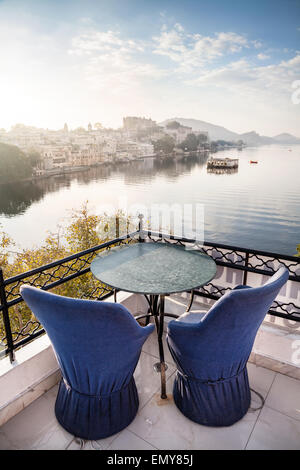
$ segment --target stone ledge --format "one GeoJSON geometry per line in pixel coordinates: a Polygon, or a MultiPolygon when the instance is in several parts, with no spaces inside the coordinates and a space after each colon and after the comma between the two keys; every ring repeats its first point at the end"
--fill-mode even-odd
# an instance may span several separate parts
{"type": "Polygon", "coordinates": [[[254,364],[257,366],[266,368],[275,372],[279,372],[281,374],[300,380],[300,368],[294,365],[288,364],[280,361],[271,357],[253,352],[252,352],[249,358],[249,362],[254,364]]]}
{"type": "Polygon", "coordinates": [[[2,425],[11,418],[52,387],[59,381],[60,373],[59,367],[50,342],[47,335],[43,335],[22,348],[16,351],[16,360],[11,364],[9,358],[3,359],[0,363],[0,425],[2,425]]]}

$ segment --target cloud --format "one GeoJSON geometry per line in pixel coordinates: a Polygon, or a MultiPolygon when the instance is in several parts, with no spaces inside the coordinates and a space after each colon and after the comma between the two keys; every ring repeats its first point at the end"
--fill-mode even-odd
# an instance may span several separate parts
{"type": "Polygon", "coordinates": [[[289,60],[276,64],[256,66],[252,64],[249,60],[245,59],[239,60],[214,69],[205,71],[197,77],[186,81],[187,84],[194,86],[223,88],[245,96],[250,95],[256,98],[268,98],[274,101],[280,98],[291,97],[291,84],[300,74],[300,54],[297,54],[289,60]]]}
{"type": "Polygon", "coordinates": [[[253,42],[252,40],[252,44],[256,50],[257,49],[258,49],[262,47],[263,46],[262,42],[258,40],[254,40],[253,42]]]}
{"type": "Polygon", "coordinates": [[[212,36],[204,36],[200,34],[192,34],[186,33],[183,27],[178,22],[170,30],[163,24],[160,35],[153,37],[154,46],[153,53],[167,57],[172,61],[180,65],[180,71],[191,72],[194,68],[201,67],[210,62],[227,54],[234,54],[242,51],[242,50],[251,46],[247,39],[242,35],[232,32],[220,32],[216,33],[212,36]]]}
{"type": "Polygon", "coordinates": [[[270,56],[266,54],[262,53],[259,53],[257,56],[258,59],[261,60],[265,60],[270,59],[270,56]]]}
{"type": "Polygon", "coordinates": [[[97,52],[101,53],[104,52],[118,51],[122,53],[129,53],[135,51],[142,52],[144,49],[140,42],[129,39],[122,39],[119,32],[115,32],[111,30],[105,31],[97,31],[93,30],[74,37],[72,40],[72,47],[69,51],[69,53],[79,55],[85,54],[90,55],[97,52]]]}
{"type": "Polygon", "coordinates": [[[127,88],[131,88],[138,85],[140,81],[147,78],[158,79],[165,75],[165,70],[146,60],[144,55],[145,49],[145,43],[139,40],[129,39],[122,38],[120,32],[111,30],[105,31],[89,30],[72,38],[71,42],[72,46],[68,51],[70,55],[81,57],[83,70],[86,80],[96,88],[106,88],[115,93],[122,92],[127,88]]]}

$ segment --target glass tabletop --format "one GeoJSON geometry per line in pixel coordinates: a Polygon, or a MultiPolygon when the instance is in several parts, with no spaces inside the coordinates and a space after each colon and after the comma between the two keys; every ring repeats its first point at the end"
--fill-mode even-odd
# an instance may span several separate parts
{"type": "Polygon", "coordinates": [[[91,271],[96,278],[105,284],[116,289],[139,294],[168,294],[190,290],[203,286],[216,276],[216,264],[212,258],[196,250],[188,250],[181,246],[169,244],[149,242],[150,243],[139,243],[112,248],[110,251],[101,253],[91,263],[91,271]]]}

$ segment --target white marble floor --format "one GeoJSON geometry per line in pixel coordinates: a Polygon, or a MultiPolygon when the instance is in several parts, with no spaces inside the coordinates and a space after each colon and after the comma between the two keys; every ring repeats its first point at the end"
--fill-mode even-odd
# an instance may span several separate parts
{"type": "MultiPolygon", "coordinates": [[[[103,440],[83,442],[65,431],[57,422],[54,413],[54,405],[57,392],[57,385],[30,405],[0,428],[0,449],[59,449],[78,450],[82,448],[89,450],[138,450],[147,449],[157,450],[236,449],[266,449],[271,450],[300,449],[300,381],[249,363],[248,367],[250,386],[264,396],[266,405],[259,411],[249,411],[242,420],[230,427],[222,428],[212,428],[199,425],[189,420],[180,413],[172,399],[172,387],[175,371],[174,364],[166,346],[167,381],[168,400],[161,400],[159,395],[160,385],[160,376],[152,369],[157,357],[157,346],[155,333],[153,333],[145,344],[135,373],[135,377],[140,398],[140,407],[135,419],[124,431],[103,440]]],[[[254,394],[252,407],[257,407],[259,403],[257,398],[254,394]]]]}

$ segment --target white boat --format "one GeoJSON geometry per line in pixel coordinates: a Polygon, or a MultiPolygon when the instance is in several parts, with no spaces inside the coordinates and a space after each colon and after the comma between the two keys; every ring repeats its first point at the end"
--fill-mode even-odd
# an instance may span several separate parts
{"type": "Polygon", "coordinates": [[[207,162],[207,168],[237,168],[239,163],[239,159],[225,158],[210,158],[207,162]]]}

